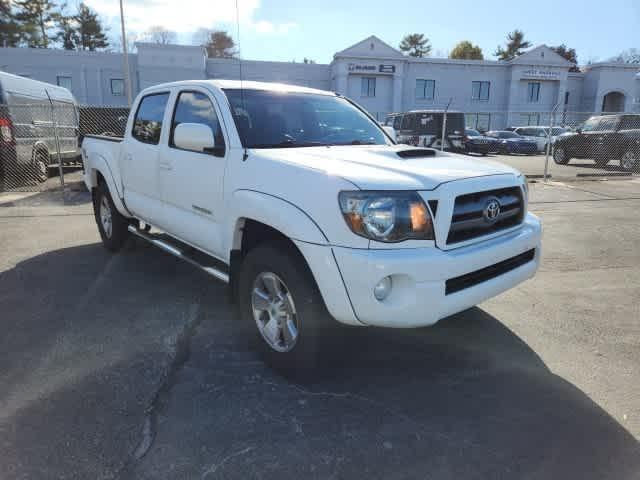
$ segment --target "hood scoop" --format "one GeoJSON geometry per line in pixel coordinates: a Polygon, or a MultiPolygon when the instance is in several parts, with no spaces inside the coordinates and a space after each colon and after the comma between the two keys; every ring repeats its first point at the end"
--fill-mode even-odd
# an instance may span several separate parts
{"type": "Polygon", "coordinates": [[[418,148],[412,148],[414,149],[401,150],[396,152],[397,155],[402,158],[417,158],[433,157],[437,154],[434,149],[418,148]]]}

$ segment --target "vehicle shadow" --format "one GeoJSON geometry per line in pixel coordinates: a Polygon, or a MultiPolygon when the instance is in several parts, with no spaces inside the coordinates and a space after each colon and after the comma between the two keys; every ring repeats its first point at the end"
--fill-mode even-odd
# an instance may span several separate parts
{"type": "Polygon", "coordinates": [[[161,419],[155,445],[136,471],[135,478],[172,478],[164,473],[173,465],[172,475],[185,478],[204,476],[231,455],[224,467],[223,478],[594,478],[635,478],[640,472],[640,446],[635,438],[578,388],[550,371],[538,355],[503,323],[478,307],[446,319],[433,327],[413,330],[342,329],[339,352],[333,352],[340,364],[325,367],[317,378],[295,383],[266,368],[253,353],[244,349],[230,334],[231,315],[209,314],[205,301],[203,322],[192,344],[192,353],[172,392],[171,401],[161,419]]]}

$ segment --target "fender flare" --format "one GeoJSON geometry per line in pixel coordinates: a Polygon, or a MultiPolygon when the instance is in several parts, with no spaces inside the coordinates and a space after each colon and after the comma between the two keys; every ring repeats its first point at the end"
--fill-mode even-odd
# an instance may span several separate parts
{"type": "Polygon", "coordinates": [[[278,196],[254,190],[242,189],[233,192],[231,201],[232,213],[229,220],[232,224],[230,229],[233,236],[228,243],[233,250],[240,247],[244,219],[251,219],[266,224],[280,232],[292,240],[323,245],[329,244],[329,240],[320,227],[311,216],[298,206],[291,202],[278,196]]]}
{"type": "Polygon", "coordinates": [[[91,189],[96,187],[98,183],[97,178],[97,173],[100,173],[105,180],[115,206],[122,215],[128,218],[133,217],[127,209],[122,199],[123,192],[119,189],[107,162],[103,156],[94,153],[91,157],[89,163],[90,167],[85,176],[87,180],[88,186],[91,189]]]}

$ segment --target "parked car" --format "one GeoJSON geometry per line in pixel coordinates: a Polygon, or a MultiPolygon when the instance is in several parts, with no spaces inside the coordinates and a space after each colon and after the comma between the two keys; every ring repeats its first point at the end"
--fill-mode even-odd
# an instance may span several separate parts
{"type": "Polygon", "coordinates": [[[562,165],[567,164],[571,158],[593,159],[598,166],[604,167],[613,159],[619,159],[622,170],[629,171],[640,168],[640,114],[616,114],[614,115],[604,115],[591,117],[578,128],[574,134],[566,135],[559,137],[554,144],[553,155],[555,163],[562,165]]]}
{"type": "MultiPolygon", "coordinates": [[[[393,126],[396,133],[397,143],[440,149],[443,141],[442,129],[445,115],[443,110],[417,110],[399,114],[389,114],[384,124],[393,126]]],[[[462,151],[464,147],[463,141],[465,121],[463,112],[447,111],[446,116],[446,131],[444,137],[444,149],[451,151],[462,151]]]]}
{"type": "Polygon", "coordinates": [[[416,327],[430,325],[445,317],[468,308],[533,276],[540,260],[541,225],[537,217],[527,212],[526,178],[513,168],[497,163],[478,162],[458,154],[393,144],[377,122],[356,104],[330,92],[282,84],[224,80],[198,80],[162,84],[142,90],[133,104],[123,139],[86,135],[82,144],[85,166],[84,180],[93,197],[95,218],[104,247],[117,252],[131,234],[199,267],[208,274],[231,285],[230,294],[239,311],[238,331],[247,334],[272,366],[295,372],[314,365],[325,343],[336,344],[340,333],[327,335],[334,321],[356,326],[416,327]]]}
{"type": "Polygon", "coordinates": [[[517,134],[516,132],[504,131],[490,131],[486,133],[487,136],[495,138],[499,141],[497,147],[499,153],[508,154],[534,154],[538,152],[537,142],[529,140],[517,134]]]}
{"type": "Polygon", "coordinates": [[[78,137],[78,123],[77,103],[70,91],[61,87],[3,72],[0,72],[0,163],[5,175],[11,172],[17,173],[12,180],[33,178],[44,182],[48,177],[49,168],[58,162],[56,142],[54,132],[54,121],[56,124],[62,164],[80,161],[78,137]]]}
{"type": "Polygon", "coordinates": [[[485,155],[491,152],[497,152],[499,140],[489,136],[483,135],[478,131],[474,129],[465,129],[465,135],[463,139],[464,148],[467,153],[478,153],[482,155],[485,155]]]}
{"type": "Polygon", "coordinates": [[[550,127],[546,126],[527,126],[525,127],[515,127],[512,131],[520,135],[529,140],[535,141],[539,152],[546,152],[549,141],[550,139],[552,145],[559,136],[569,131],[569,129],[562,127],[552,127],[550,137],[549,134],[550,127]]]}

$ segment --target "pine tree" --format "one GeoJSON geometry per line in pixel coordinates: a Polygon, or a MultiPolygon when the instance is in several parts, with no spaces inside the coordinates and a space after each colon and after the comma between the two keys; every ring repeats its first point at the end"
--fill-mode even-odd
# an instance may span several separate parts
{"type": "Polygon", "coordinates": [[[501,60],[510,60],[522,54],[522,50],[529,48],[531,45],[530,41],[524,41],[524,33],[520,30],[517,29],[507,35],[506,49],[500,46],[499,45],[494,54],[496,56],[501,60]]]}
{"type": "Polygon", "coordinates": [[[55,36],[51,36],[49,32],[55,21],[57,4],[52,0],[16,0],[15,5],[17,8],[16,19],[19,23],[22,36],[23,39],[29,47],[42,48],[48,48],[50,42],[55,40],[55,36]]]}
{"type": "Polygon", "coordinates": [[[75,18],[77,25],[77,32],[78,38],[77,45],[78,49],[93,51],[107,48],[109,45],[104,29],[100,20],[95,12],[82,2],[78,8],[78,12],[75,18]]]}
{"type": "Polygon", "coordinates": [[[60,11],[56,16],[56,21],[58,29],[56,36],[57,39],[65,50],[75,50],[80,42],[78,32],[78,24],[75,15],[70,15],[66,14],[66,4],[63,4],[60,11]]]}
{"type": "Polygon", "coordinates": [[[5,47],[15,47],[19,45],[20,39],[20,27],[16,20],[12,10],[10,0],[0,0],[0,46],[5,47]]]}

